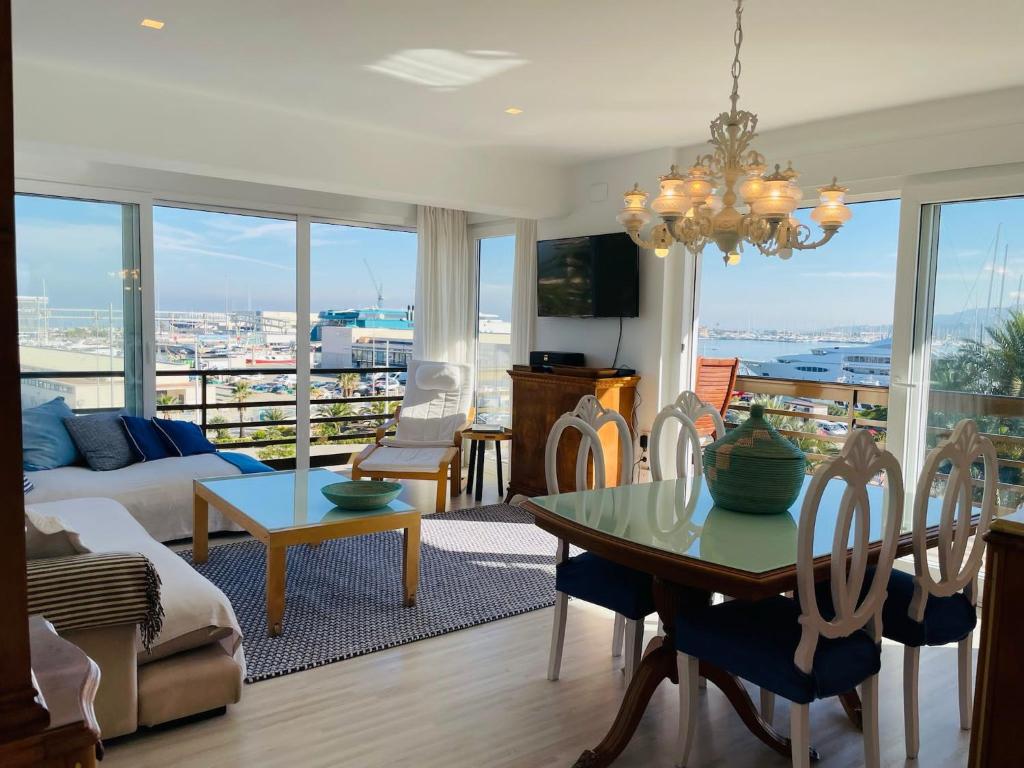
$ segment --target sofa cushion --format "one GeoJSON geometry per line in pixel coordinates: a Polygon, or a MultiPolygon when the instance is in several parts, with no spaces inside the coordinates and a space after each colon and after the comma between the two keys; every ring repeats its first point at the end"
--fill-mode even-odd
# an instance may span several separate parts
{"type": "MultiPolygon", "coordinates": [[[[159,659],[162,644],[177,641],[174,649],[178,652],[186,651],[179,639],[190,635],[197,644],[209,644],[212,635],[208,628],[227,629],[227,634],[215,640],[227,654],[242,662],[241,647],[242,634],[230,602],[222,592],[170,549],[153,540],[118,502],[103,498],[81,498],[57,502],[29,505],[38,514],[55,516],[79,531],[83,545],[95,552],[137,552],[145,556],[153,565],[161,579],[161,601],[164,611],[163,625],[151,646],[151,652],[159,659]]],[[[136,651],[143,652],[140,639],[136,651]]]]}
{"type": "Polygon", "coordinates": [[[205,436],[201,428],[192,422],[155,418],[151,421],[178,456],[190,456],[216,452],[216,448],[205,436]]]}
{"type": "Polygon", "coordinates": [[[23,447],[23,465],[26,470],[33,471],[51,469],[72,465],[80,462],[82,458],[65,425],[64,419],[74,417],[74,413],[66,403],[62,396],[41,405],[22,412],[23,447]]]}
{"type": "Polygon", "coordinates": [[[138,721],[140,726],[153,726],[219,708],[240,701],[244,668],[218,645],[214,644],[172,656],[158,664],[150,664],[138,669],[138,721]]]}
{"type": "MultiPolygon", "coordinates": [[[[118,470],[101,473],[77,465],[40,472],[28,473],[36,488],[25,501],[35,504],[66,499],[89,497],[104,497],[114,499],[124,505],[132,515],[157,541],[168,541],[192,537],[193,480],[241,474],[240,470],[213,453],[187,457],[178,457],[133,464],[118,470]]],[[[241,530],[212,505],[209,512],[209,531],[241,530]]]]}
{"type": "Polygon", "coordinates": [[[98,471],[109,471],[122,468],[134,462],[134,454],[121,420],[122,414],[118,413],[99,413],[66,418],[64,424],[75,445],[91,469],[98,471]]]}
{"type": "Polygon", "coordinates": [[[154,461],[166,458],[172,455],[171,448],[151,421],[140,417],[124,415],[121,420],[130,444],[137,457],[141,461],[154,461]]]}

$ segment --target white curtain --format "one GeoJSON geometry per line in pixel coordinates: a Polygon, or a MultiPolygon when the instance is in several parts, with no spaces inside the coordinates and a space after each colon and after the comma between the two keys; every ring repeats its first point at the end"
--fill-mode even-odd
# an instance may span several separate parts
{"type": "Polygon", "coordinates": [[[418,255],[415,304],[415,327],[413,353],[415,359],[475,365],[476,287],[476,268],[470,245],[467,212],[420,205],[417,214],[418,255]]]}
{"type": "Polygon", "coordinates": [[[535,334],[537,266],[537,221],[518,219],[515,223],[515,252],[513,286],[513,302],[511,324],[511,356],[513,364],[528,364],[530,351],[534,348],[535,334]]]}

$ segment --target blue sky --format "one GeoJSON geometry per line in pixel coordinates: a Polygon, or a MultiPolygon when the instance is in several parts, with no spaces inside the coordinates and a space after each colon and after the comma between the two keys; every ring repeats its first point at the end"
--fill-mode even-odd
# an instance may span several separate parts
{"type": "MultiPolygon", "coordinates": [[[[712,247],[706,250],[702,275],[702,324],[730,328],[788,328],[801,330],[836,325],[892,323],[899,203],[894,200],[854,204],[854,217],[831,243],[819,250],[797,253],[787,262],[746,251],[739,266],[726,269],[712,247]]],[[[156,293],[159,309],[207,310],[240,309],[294,310],[295,223],[271,218],[158,207],[154,211],[156,293]]],[[[121,205],[20,196],[16,198],[19,294],[49,296],[53,307],[104,308],[121,302],[121,205]]],[[[1001,287],[1005,306],[1016,305],[1024,265],[1024,199],[1010,199],[951,204],[942,207],[935,311],[943,315],[987,304],[991,281],[994,306],[998,306],[1001,287]],[[996,227],[1002,225],[994,276],[992,260],[996,227]],[[1007,242],[1006,273],[1003,279],[1003,248],[1007,242]]],[[[312,228],[311,305],[314,310],[373,305],[377,294],[363,259],[369,262],[384,287],[385,305],[400,308],[414,301],[417,238],[412,233],[316,223],[312,228]]],[[[484,240],[481,261],[481,311],[509,318],[514,239],[506,237],[484,240]]]]}

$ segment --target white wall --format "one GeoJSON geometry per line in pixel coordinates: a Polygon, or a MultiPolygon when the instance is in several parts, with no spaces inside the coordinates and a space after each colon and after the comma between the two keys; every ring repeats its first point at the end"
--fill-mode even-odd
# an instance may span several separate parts
{"type": "MultiPolygon", "coordinates": [[[[538,224],[538,240],[622,231],[615,218],[622,206],[622,194],[637,181],[653,178],[666,172],[673,159],[673,149],[663,149],[581,166],[573,170],[571,186],[574,208],[570,215],[562,218],[541,220],[538,224]]],[[[660,368],[660,332],[664,262],[649,252],[640,252],[640,318],[623,320],[623,335],[619,361],[619,366],[635,368],[642,377],[639,389],[641,401],[637,414],[640,430],[648,430],[657,412],[658,398],[658,372],[660,368]]],[[[588,367],[610,366],[613,360],[618,332],[618,319],[537,318],[536,348],[542,350],[584,352],[588,367]]]]}
{"type": "MultiPolygon", "coordinates": [[[[567,210],[565,168],[496,149],[460,148],[399,133],[188,91],[79,71],[19,58],[14,67],[16,145],[22,154],[40,155],[66,163],[96,163],[161,171],[414,204],[426,204],[509,217],[538,218],[567,210]]],[[[18,167],[18,176],[32,171],[18,167]]]]}

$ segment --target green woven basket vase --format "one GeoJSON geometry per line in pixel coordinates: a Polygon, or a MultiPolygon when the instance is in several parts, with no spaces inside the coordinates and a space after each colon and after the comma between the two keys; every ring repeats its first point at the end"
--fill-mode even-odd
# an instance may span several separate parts
{"type": "Polygon", "coordinates": [[[764,419],[764,407],[752,404],[749,418],[742,424],[704,449],[704,471],[710,493],[718,506],[732,511],[756,514],[773,514],[788,511],[799,494],[805,477],[806,457],[794,444],[777,432],[773,426],[764,419]]]}

